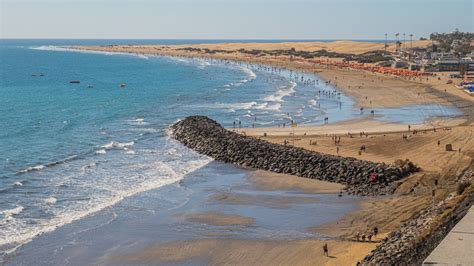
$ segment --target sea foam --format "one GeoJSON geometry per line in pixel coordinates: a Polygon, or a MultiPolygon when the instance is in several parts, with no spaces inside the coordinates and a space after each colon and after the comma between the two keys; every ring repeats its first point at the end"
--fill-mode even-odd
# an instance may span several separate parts
{"type": "Polygon", "coordinates": [[[73,52],[90,54],[109,55],[120,55],[136,57],[143,59],[149,59],[148,55],[134,53],[112,52],[103,51],[85,50],[81,49],[73,48],[70,46],[62,46],[46,45],[42,45],[44,46],[30,47],[30,49],[37,50],[47,51],[66,52],[73,52]]]}

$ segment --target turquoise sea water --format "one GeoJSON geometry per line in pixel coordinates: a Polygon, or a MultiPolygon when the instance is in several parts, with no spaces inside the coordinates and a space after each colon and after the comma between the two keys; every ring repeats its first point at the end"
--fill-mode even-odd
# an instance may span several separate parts
{"type": "MultiPolygon", "coordinates": [[[[324,117],[329,117],[331,123],[361,116],[352,99],[340,93],[314,76],[261,66],[211,60],[80,52],[68,50],[67,45],[99,44],[156,43],[171,44],[204,42],[200,41],[168,41],[145,40],[141,41],[47,40],[2,40],[0,44],[0,185],[0,252],[6,252],[44,232],[49,232],[63,225],[110,206],[129,196],[181,180],[187,174],[208,164],[212,159],[195,153],[168,138],[166,129],[172,123],[189,115],[208,115],[229,128],[240,121],[243,127],[275,126],[294,121],[301,124],[317,124],[323,122],[324,117]],[[80,80],[80,84],[71,84],[70,80],[80,80]]],[[[456,110],[437,105],[425,105],[392,109],[376,110],[380,120],[414,124],[434,116],[449,116],[458,114],[456,110]],[[412,110],[424,110],[416,115],[412,110]]]]}

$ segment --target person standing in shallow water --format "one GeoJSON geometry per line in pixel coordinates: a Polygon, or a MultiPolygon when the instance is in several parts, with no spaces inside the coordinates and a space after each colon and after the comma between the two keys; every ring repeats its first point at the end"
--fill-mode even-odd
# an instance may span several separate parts
{"type": "Polygon", "coordinates": [[[328,247],[326,242],[323,246],[323,247],[324,256],[328,256],[326,257],[330,256],[328,254],[328,247]]]}

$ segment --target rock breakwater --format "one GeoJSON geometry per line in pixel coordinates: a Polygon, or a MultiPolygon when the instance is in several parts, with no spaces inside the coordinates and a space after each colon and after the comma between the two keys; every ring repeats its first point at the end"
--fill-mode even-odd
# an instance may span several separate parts
{"type": "MultiPolygon", "coordinates": [[[[381,242],[372,252],[363,259],[360,265],[421,265],[428,256],[437,246],[450,231],[465,215],[474,202],[474,189],[469,187],[460,194],[453,193],[449,194],[447,198],[438,203],[435,207],[431,206],[416,214],[406,222],[397,230],[392,232],[385,238],[381,242]]],[[[474,176],[474,172],[470,171],[466,171],[463,177],[465,183],[470,185],[474,176]]]]}
{"type": "Polygon", "coordinates": [[[361,195],[383,195],[392,193],[397,185],[397,181],[418,170],[411,162],[405,161],[395,166],[382,163],[377,163],[350,158],[328,155],[310,151],[299,148],[270,143],[266,141],[241,135],[226,129],[210,118],[203,116],[191,116],[171,126],[172,136],[186,146],[200,153],[224,162],[280,173],[290,174],[302,177],[340,183],[346,185],[347,193],[361,195]]]}

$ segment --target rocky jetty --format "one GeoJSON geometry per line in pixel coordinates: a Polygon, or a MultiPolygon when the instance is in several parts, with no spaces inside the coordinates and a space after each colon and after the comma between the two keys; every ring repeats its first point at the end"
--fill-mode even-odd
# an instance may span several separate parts
{"type": "Polygon", "coordinates": [[[389,165],[382,163],[377,163],[350,158],[328,155],[310,151],[304,149],[270,143],[266,141],[244,136],[225,129],[213,120],[203,116],[191,116],[171,126],[172,136],[186,146],[200,153],[212,157],[217,160],[242,166],[316,179],[344,184],[348,193],[360,195],[383,195],[391,193],[395,190],[397,181],[418,170],[411,162],[405,161],[401,162],[396,165],[389,165]]]}
{"type": "Polygon", "coordinates": [[[470,171],[465,171],[463,179],[459,183],[462,191],[458,190],[457,195],[453,192],[435,206],[431,206],[416,214],[412,218],[406,222],[397,230],[392,232],[385,238],[381,242],[372,252],[363,259],[360,265],[421,265],[428,256],[459,221],[464,217],[474,201],[474,190],[470,185],[474,176],[474,172],[470,171]]]}

